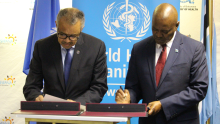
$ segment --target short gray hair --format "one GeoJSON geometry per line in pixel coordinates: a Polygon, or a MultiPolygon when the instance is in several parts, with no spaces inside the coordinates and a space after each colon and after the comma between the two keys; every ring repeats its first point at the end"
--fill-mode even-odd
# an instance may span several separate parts
{"type": "Polygon", "coordinates": [[[76,8],[64,8],[66,9],[61,9],[58,14],[57,17],[56,21],[58,26],[59,22],[59,21],[62,17],[66,17],[67,24],[68,23],[74,25],[79,19],[81,22],[81,29],[84,28],[85,22],[85,20],[84,13],[76,8]]]}

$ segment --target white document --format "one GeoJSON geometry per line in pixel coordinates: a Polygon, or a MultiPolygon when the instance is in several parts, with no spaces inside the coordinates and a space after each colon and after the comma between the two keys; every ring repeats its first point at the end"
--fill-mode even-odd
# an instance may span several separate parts
{"type": "MultiPolygon", "coordinates": [[[[43,101],[48,101],[61,102],[70,102],[72,101],[68,101],[64,99],[57,97],[47,94],[45,94],[43,101]]],[[[86,111],[86,107],[85,106],[80,104],[80,110],[86,111]]]]}
{"type": "Polygon", "coordinates": [[[64,99],[60,98],[47,94],[45,94],[43,101],[51,101],[64,102],[71,102],[64,99]]]}

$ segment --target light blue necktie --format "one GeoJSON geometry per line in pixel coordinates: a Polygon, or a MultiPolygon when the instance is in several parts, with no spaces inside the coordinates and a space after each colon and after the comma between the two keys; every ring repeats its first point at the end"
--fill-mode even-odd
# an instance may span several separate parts
{"type": "Polygon", "coordinates": [[[72,59],[70,52],[70,49],[66,49],[67,53],[66,54],[64,65],[64,70],[65,84],[67,86],[69,75],[71,67],[72,59]]]}

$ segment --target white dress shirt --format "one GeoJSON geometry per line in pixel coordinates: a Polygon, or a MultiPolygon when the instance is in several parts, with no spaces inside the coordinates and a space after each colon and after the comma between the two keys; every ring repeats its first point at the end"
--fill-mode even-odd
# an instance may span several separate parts
{"type": "MultiPolygon", "coordinates": [[[[161,45],[156,43],[155,56],[155,67],[156,65],[158,60],[161,52],[162,50],[162,46],[161,45]]],[[[176,31],[175,31],[173,36],[171,40],[168,42],[166,44],[167,53],[167,57],[168,57],[172,44],[176,34],[176,31]]]]}

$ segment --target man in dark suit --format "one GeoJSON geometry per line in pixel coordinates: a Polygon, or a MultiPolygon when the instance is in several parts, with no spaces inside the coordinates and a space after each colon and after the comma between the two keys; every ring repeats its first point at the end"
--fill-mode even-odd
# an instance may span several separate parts
{"type": "Polygon", "coordinates": [[[75,8],[67,8],[62,10],[61,9],[57,17],[56,23],[57,29],[57,34],[48,37],[37,41],[34,48],[33,57],[30,64],[30,70],[27,76],[25,85],[23,91],[26,100],[31,101],[43,101],[43,94],[49,94],[61,98],[66,99],[70,101],[77,101],[84,105],[87,103],[100,103],[102,99],[108,88],[107,85],[107,76],[106,53],[105,55],[106,50],[104,42],[94,37],[87,34],[81,32],[84,26],[84,22],[85,20],[83,12],[75,8]],[[44,89],[41,95],[41,90],[43,87],[43,80],[44,82],[44,89]]]}
{"type": "Polygon", "coordinates": [[[205,54],[205,50],[203,44],[181,34],[176,30],[179,25],[178,18],[178,14],[174,6],[164,3],[156,7],[153,14],[152,27],[152,31],[153,35],[133,45],[133,47],[129,64],[129,67],[126,79],[125,90],[118,89],[115,99],[117,103],[137,103],[142,99],[142,103],[147,103],[149,108],[149,117],[139,118],[139,123],[142,124],[199,124],[198,104],[206,95],[208,84],[208,75],[207,62],[205,54]]]}

